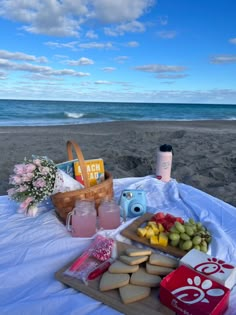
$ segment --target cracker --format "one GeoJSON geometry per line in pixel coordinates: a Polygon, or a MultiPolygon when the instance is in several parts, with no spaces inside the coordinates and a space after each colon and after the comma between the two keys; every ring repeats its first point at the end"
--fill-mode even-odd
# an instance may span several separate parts
{"type": "Polygon", "coordinates": [[[100,291],[106,291],[114,289],[119,288],[128,284],[130,279],[130,276],[127,274],[113,274],[107,271],[102,275],[99,286],[100,291]]]}
{"type": "Polygon", "coordinates": [[[149,249],[133,248],[127,248],[125,252],[128,256],[144,256],[148,255],[148,256],[152,254],[152,251],[149,249]]]}
{"type": "Polygon", "coordinates": [[[167,267],[172,268],[176,268],[178,265],[178,260],[174,258],[169,257],[161,254],[153,253],[150,257],[149,259],[149,263],[155,265],[167,267]]]}
{"type": "Polygon", "coordinates": [[[129,265],[137,265],[148,260],[149,256],[136,256],[132,257],[125,255],[121,255],[119,258],[119,260],[129,265]]]}
{"type": "Polygon", "coordinates": [[[143,299],[149,296],[151,292],[151,289],[148,287],[140,286],[129,284],[120,288],[119,289],[120,296],[123,303],[126,304],[132,303],[143,299]]]}
{"type": "Polygon", "coordinates": [[[164,276],[168,274],[174,270],[175,270],[175,269],[167,267],[162,266],[158,266],[150,264],[147,261],[146,265],[146,269],[147,273],[155,275],[164,276]]]}
{"type": "Polygon", "coordinates": [[[141,267],[140,267],[138,271],[132,274],[130,280],[130,284],[138,285],[141,286],[154,287],[158,287],[161,281],[162,280],[160,276],[147,273],[145,268],[141,267]]]}
{"type": "Polygon", "coordinates": [[[111,264],[108,270],[111,273],[131,273],[135,272],[139,269],[139,265],[129,265],[121,261],[117,260],[115,262],[111,264]]]}

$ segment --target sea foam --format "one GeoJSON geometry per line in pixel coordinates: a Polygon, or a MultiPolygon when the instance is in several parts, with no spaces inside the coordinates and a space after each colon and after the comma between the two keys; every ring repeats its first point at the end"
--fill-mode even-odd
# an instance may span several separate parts
{"type": "Polygon", "coordinates": [[[83,117],[85,115],[82,113],[68,112],[64,112],[64,115],[69,118],[75,118],[75,119],[83,117]]]}

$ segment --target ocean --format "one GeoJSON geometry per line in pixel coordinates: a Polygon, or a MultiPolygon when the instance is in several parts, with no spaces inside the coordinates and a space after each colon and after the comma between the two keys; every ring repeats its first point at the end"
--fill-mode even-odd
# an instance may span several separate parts
{"type": "Polygon", "coordinates": [[[55,101],[27,100],[0,100],[0,126],[45,126],[62,125],[85,124],[116,121],[129,121],[133,120],[140,121],[150,120],[155,121],[172,120],[183,121],[206,120],[236,120],[236,105],[202,104],[146,103],[121,103],[111,102],[55,101]]]}

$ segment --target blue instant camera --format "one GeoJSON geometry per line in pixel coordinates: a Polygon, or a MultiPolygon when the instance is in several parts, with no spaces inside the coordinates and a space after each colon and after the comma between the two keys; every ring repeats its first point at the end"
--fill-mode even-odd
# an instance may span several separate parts
{"type": "Polygon", "coordinates": [[[120,200],[120,213],[123,218],[130,217],[135,217],[143,215],[146,211],[146,196],[145,191],[141,190],[124,190],[121,195],[120,200]]]}

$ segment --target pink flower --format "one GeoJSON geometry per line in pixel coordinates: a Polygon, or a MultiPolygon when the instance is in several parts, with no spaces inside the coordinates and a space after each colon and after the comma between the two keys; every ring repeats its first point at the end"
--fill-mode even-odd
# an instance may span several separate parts
{"type": "Polygon", "coordinates": [[[42,178],[38,178],[37,180],[33,182],[33,186],[37,187],[38,188],[42,188],[46,186],[46,181],[42,178]]]}
{"type": "Polygon", "coordinates": [[[33,179],[34,175],[33,173],[26,173],[28,174],[24,174],[22,177],[22,182],[29,182],[33,179]]]}
{"type": "Polygon", "coordinates": [[[17,175],[23,175],[25,172],[25,164],[16,164],[14,167],[14,173],[17,175]]]}
{"type": "Polygon", "coordinates": [[[20,185],[20,186],[17,190],[16,188],[16,192],[23,192],[27,190],[28,188],[28,186],[26,185],[20,185]]]}
{"type": "Polygon", "coordinates": [[[21,203],[19,209],[19,211],[26,209],[25,210],[27,209],[29,205],[34,199],[33,197],[27,197],[24,202],[21,203]]]}
{"type": "Polygon", "coordinates": [[[41,166],[41,160],[39,159],[34,159],[33,162],[36,166],[41,166]]]}
{"type": "Polygon", "coordinates": [[[36,168],[36,166],[34,164],[30,163],[31,164],[26,164],[25,167],[25,172],[28,173],[32,173],[36,168]]]}
{"type": "Polygon", "coordinates": [[[8,196],[10,197],[14,195],[14,194],[18,191],[13,188],[9,188],[11,189],[7,190],[8,196]]]}
{"type": "Polygon", "coordinates": [[[50,171],[49,167],[45,167],[41,166],[40,168],[39,166],[39,171],[40,171],[42,175],[47,175],[50,171]]]}
{"type": "Polygon", "coordinates": [[[20,176],[16,175],[11,175],[9,181],[9,183],[14,185],[18,185],[22,183],[22,178],[20,176]]]}

